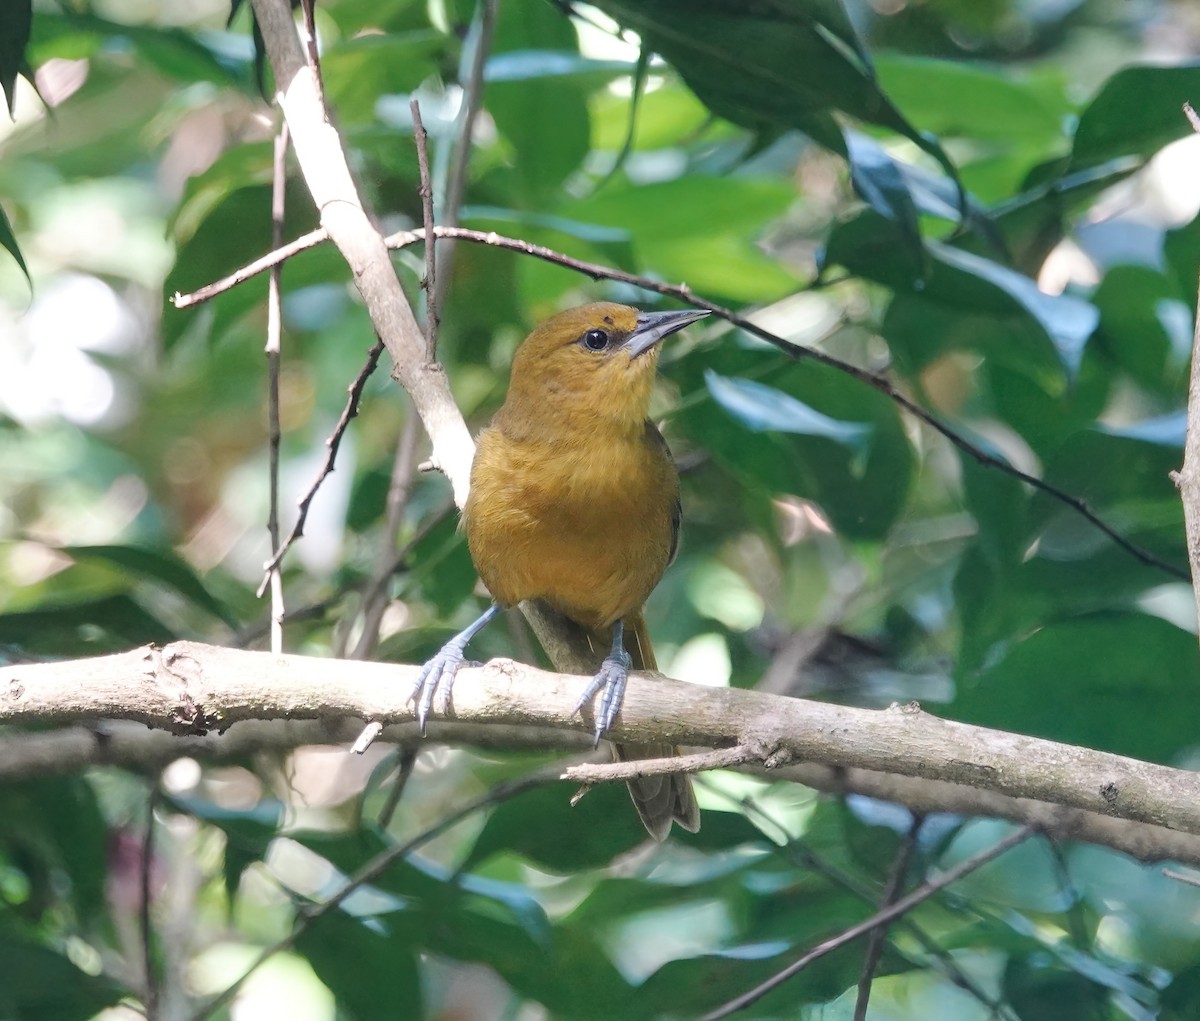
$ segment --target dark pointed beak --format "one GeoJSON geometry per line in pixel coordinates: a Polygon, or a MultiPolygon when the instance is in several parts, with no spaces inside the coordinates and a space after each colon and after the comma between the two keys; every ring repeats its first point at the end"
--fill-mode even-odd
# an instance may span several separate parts
{"type": "Polygon", "coordinates": [[[679,311],[643,312],[638,313],[636,328],[628,337],[624,345],[629,351],[631,359],[636,358],[651,349],[667,336],[682,329],[691,323],[709,315],[711,311],[691,309],[679,311]]]}

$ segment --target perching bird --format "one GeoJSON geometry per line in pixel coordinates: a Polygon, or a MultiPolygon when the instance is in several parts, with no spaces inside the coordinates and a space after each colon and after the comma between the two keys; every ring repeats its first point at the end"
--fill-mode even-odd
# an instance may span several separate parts
{"type": "MultiPolygon", "coordinates": [[[[642,312],[616,303],[595,303],[562,312],[537,327],[516,351],[506,402],[479,437],[462,521],[475,567],[496,602],[425,665],[412,692],[422,729],[438,686],[446,693],[464,659],[466,643],[501,610],[527,600],[541,600],[583,628],[594,651],[609,651],[575,708],[577,712],[600,691],[594,726],[597,743],[617,716],[630,669],[657,669],[641,608],[675,554],[680,521],[679,478],[665,441],[647,416],[661,339],[706,315],[707,311],[642,312]]],[[[684,775],[640,777],[628,785],[644,825],[657,840],[665,838],[674,820],[693,832],[700,824],[690,780],[684,775]]],[[[670,746],[617,747],[619,759],[673,755],[670,746]]]]}

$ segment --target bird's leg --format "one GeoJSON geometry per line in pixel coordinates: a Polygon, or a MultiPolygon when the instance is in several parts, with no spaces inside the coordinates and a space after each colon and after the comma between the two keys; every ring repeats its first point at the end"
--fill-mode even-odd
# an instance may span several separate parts
{"type": "Polygon", "coordinates": [[[417,700],[417,718],[422,736],[426,733],[426,721],[432,705],[435,693],[440,686],[443,692],[443,699],[448,700],[456,672],[465,664],[465,647],[500,611],[500,605],[493,603],[479,618],[445,644],[438,653],[424,664],[416,681],[412,688],[406,701],[417,700]]]}
{"type": "Polygon", "coordinates": [[[593,697],[597,692],[603,689],[595,717],[594,739],[596,746],[613,723],[622,703],[630,666],[632,662],[623,642],[623,621],[619,620],[614,625],[611,651],[601,664],[600,668],[579,699],[573,712],[579,712],[593,697]]]}

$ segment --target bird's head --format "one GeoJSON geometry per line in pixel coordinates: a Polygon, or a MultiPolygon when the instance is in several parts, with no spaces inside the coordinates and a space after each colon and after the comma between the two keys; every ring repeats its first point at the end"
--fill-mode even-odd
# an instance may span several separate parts
{"type": "Polygon", "coordinates": [[[706,310],[642,312],[630,306],[601,301],[566,310],[539,324],[522,344],[514,357],[510,386],[504,414],[506,419],[522,416],[552,417],[561,424],[609,421],[634,429],[640,429],[648,411],[660,340],[710,313],[706,310]]]}

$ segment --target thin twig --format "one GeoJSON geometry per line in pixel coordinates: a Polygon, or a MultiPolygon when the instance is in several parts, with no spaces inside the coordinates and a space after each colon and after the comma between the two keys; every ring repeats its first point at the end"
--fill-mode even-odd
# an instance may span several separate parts
{"type": "Polygon", "coordinates": [[[764,752],[744,744],[733,747],[692,754],[605,763],[586,763],[565,767],[560,779],[589,785],[611,782],[626,781],[640,777],[692,773],[735,766],[764,759],[764,752]]]}
{"type": "Polygon", "coordinates": [[[1068,906],[1066,911],[1068,936],[1078,949],[1090,952],[1093,943],[1090,930],[1088,901],[1080,892],[1071,875],[1070,866],[1063,843],[1056,839],[1048,838],[1047,843],[1063,899],[1068,906]]]}
{"type": "MultiPolygon", "coordinates": [[[[415,545],[426,537],[432,529],[446,520],[456,510],[452,501],[448,501],[428,516],[409,541],[392,555],[376,575],[363,598],[364,603],[378,597],[370,595],[378,588],[386,587],[392,577],[402,568],[415,545]]],[[[345,581],[326,597],[288,611],[284,622],[297,622],[307,620],[320,620],[344,598],[358,583],[354,581],[345,581]]],[[[238,632],[228,644],[235,648],[246,648],[269,630],[269,623],[260,620],[238,632]]]]}
{"type": "Polygon", "coordinates": [[[315,0],[301,0],[304,26],[304,33],[303,37],[306,62],[312,70],[317,89],[318,97],[323,107],[325,105],[323,81],[319,57],[319,51],[315,21],[315,0]]]}
{"type": "MultiPolygon", "coordinates": [[[[269,275],[267,337],[265,349],[268,373],[268,452],[269,506],[267,527],[272,551],[280,546],[279,500],[279,469],[281,436],[280,405],[281,338],[282,334],[281,283],[282,263],[271,267],[269,275]]],[[[280,126],[274,141],[272,195],[272,248],[278,248],[282,244],[284,226],[286,183],[286,157],[289,135],[285,120],[280,126]]],[[[285,607],[281,572],[277,564],[268,573],[271,592],[270,625],[271,650],[276,653],[283,652],[283,623],[285,607]]]]}
{"type": "MultiPolygon", "coordinates": [[[[361,612],[362,618],[362,631],[349,659],[370,659],[378,640],[380,623],[388,604],[388,583],[395,571],[396,542],[412,490],[415,474],[417,444],[421,434],[419,417],[411,412],[407,417],[398,439],[386,503],[382,563],[364,589],[361,612]]],[[[412,547],[406,544],[405,551],[412,547]]]]}
{"type": "Polygon", "coordinates": [[[410,102],[420,179],[419,194],[421,199],[425,236],[432,240],[424,246],[425,264],[425,277],[422,286],[426,294],[426,323],[427,359],[431,362],[436,360],[437,331],[439,326],[437,276],[436,242],[434,233],[433,190],[430,175],[428,153],[428,136],[421,118],[419,102],[414,96],[410,102]]]}
{"type": "MultiPolygon", "coordinates": [[[[894,903],[902,890],[912,854],[916,847],[920,830],[924,822],[924,816],[914,815],[909,830],[897,850],[879,906],[882,910],[894,903]]],[[[883,951],[888,929],[887,923],[882,923],[870,932],[858,989],[857,999],[853,1017],[855,1021],[866,1021],[867,1013],[874,975],[883,951]]]]}
{"type": "Polygon", "coordinates": [[[366,361],[356,378],[348,388],[348,398],[333,432],[326,440],[327,454],[320,470],[307,492],[299,501],[297,519],[287,537],[263,568],[266,573],[258,591],[260,597],[272,570],[276,569],[289,548],[301,536],[311,504],[324,479],[333,471],[340,442],[350,422],[357,414],[360,399],[367,380],[375,369],[384,348],[383,343],[379,340],[369,349],[366,361]]]}
{"type": "Polygon", "coordinates": [[[379,853],[353,874],[333,896],[297,917],[289,934],[261,951],[240,977],[196,1012],[189,1021],[203,1021],[229,1002],[254,972],[274,956],[291,948],[305,931],[325,915],[339,907],[351,894],[380,875],[394,862],[440,835],[463,819],[480,810],[507,800],[535,787],[557,780],[557,771],[552,767],[539,770],[524,777],[496,785],[486,793],[447,815],[437,823],[409,840],[379,853]]]}
{"type": "Polygon", "coordinates": [[[1036,828],[1029,826],[1022,826],[992,846],[976,854],[878,912],[870,918],[847,929],[838,935],[820,944],[795,962],[751,990],[727,1002],[715,1010],[703,1016],[702,1021],[718,1021],[752,1004],[820,958],[855,940],[880,925],[899,917],[951,884],[988,863],[1035,834],[1036,828]]]}
{"type": "Polygon", "coordinates": [[[185,295],[177,292],[169,300],[177,309],[182,310],[203,303],[284,261],[330,239],[327,230],[322,227],[313,230],[279,247],[244,266],[228,276],[185,295]]]}
{"type": "Polygon", "coordinates": [[[148,1021],[157,1021],[159,1014],[159,992],[153,957],[152,942],[153,933],[151,916],[154,845],[154,815],[158,799],[158,783],[156,778],[147,798],[147,814],[146,827],[142,842],[139,878],[139,923],[143,957],[144,979],[144,1009],[148,1021]]]}
{"type": "MultiPolygon", "coordinates": [[[[721,319],[776,346],[796,359],[810,359],[850,376],[876,390],[945,437],[950,443],[980,463],[1009,475],[1075,511],[1125,551],[1143,563],[1185,581],[1190,579],[1190,573],[1160,558],[1124,536],[1092,511],[1085,501],[1037,477],[1024,472],[966,439],[955,429],[904,395],[889,379],[818,350],[797,345],[770,332],[730,310],[693,294],[686,284],[674,285],[580,260],[539,245],[490,232],[438,226],[433,233],[439,238],[464,240],[518,252],[576,271],[595,280],[611,279],[677,299],[695,307],[707,309],[721,319]]],[[[176,295],[176,305],[182,308],[211,297],[245,279],[252,267],[248,267],[191,295],[176,295]]],[[[401,249],[424,239],[424,229],[397,232],[385,239],[390,249],[401,249]]],[[[276,261],[325,239],[313,233],[305,246],[292,245],[286,254],[272,253],[253,264],[254,272],[260,272],[276,261]]]]}
{"type": "Polygon", "coordinates": [[[391,823],[395,811],[414,768],[418,753],[418,746],[414,744],[403,746],[399,749],[399,759],[397,765],[397,774],[391,785],[384,803],[380,810],[376,824],[381,829],[386,829],[391,823]]]}
{"type": "MultiPolygon", "coordinates": [[[[875,907],[877,903],[876,893],[856,877],[839,869],[790,833],[788,829],[748,795],[737,797],[709,784],[706,789],[734,804],[740,809],[776,831],[780,842],[775,844],[775,852],[784,857],[794,866],[819,873],[835,884],[875,907]]],[[[933,966],[952,983],[966,992],[987,1008],[993,1017],[1012,1020],[1013,1016],[1006,1005],[992,997],[961,969],[953,957],[919,925],[910,918],[900,918],[895,923],[911,935],[929,957],[933,966]]]]}
{"type": "MultiPolygon", "coordinates": [[[[1200,625],[1200,573],[1200,289],[1198,289],[1194,326],[1192,355],[1189,382],[1183,461],[1179,471],[1170,474],[1179,491],[1184,513],[1188,553],[1195,599],[1198,625],[1200,625]]],[[[1200,117],[1189,103],[1184,103],[1183,110],[1194,130],[1200,134],[1200,117]]]]}
{"type": "MultiPolygon", "coordinates": [[[[482,105],[485,66],[490,50],[498,15],[499,0],[480,0],[476,25],[471,33],[474,45],[471,54],[471,63],[467,78],[463,85],[463,113],[445,189],[440,218],[443,224],[453,227],[458,226],[460,209],[465,195],[475,127],[482,105]]],[[[449,278],[453,244],[442,245],[439,284],[443,292],[449,278]]]]}

